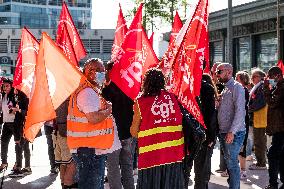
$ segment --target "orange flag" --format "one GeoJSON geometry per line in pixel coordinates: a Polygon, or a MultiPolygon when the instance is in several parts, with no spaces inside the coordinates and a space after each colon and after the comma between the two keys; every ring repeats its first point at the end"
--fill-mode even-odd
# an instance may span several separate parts
{"type": "Polygon", "coordinates": [[[31,143],[40,129],[40,128],[44,122],[55,118],[56,116],[55,109],[76,90],[80,83],[80,80],[85,78],[76,67],[70,63],[70,60],[64,55],[62,51],[52,40],[46,33],[43,33],[42,39],[40,43],[39,52],[37,59],[37,62],[35,70],[35,75],[34,92],[30,102],[27,114],[26,121],[24,129],[24,135],[31,143]]]}
{"type": "Polygon", "coordinates": [[[183,25],[183,24],[178,13],[178,11],[176,11],[176,15],[175,15],[172,27],[172,32],[171,32],[169,44],[171,44],[174,40],[179,32],[183,25]]]}
{"type": "Polygon", "coordinates": [[[158,60],[155,54],[147,36],[142,26],[142,8],[143,4],[141,4],[137,11],[137,12],[129,29],[125,36],[125,39],[119,51],[119,53],[112,69],[110,73],[110,77],[113,82],[130,98],[135,99],[139,93],[143,77],[148,68],[157,66],[158,60]]]}
{"type": "Polygon", "coordinates": [[[117,57],[118,51],[120,48],[124,40],[124,37],[126,33],[128,30],[125,19],[124,18],[120,3],[119,4],[119,13],[118,17],[117,24],[115,32],[114,42],[112,47],[112,51],[111,60],[115,61],[115,60],[117,57]]]}
{"type": "Polygon", "coordinates": [[[24,27],[22,30],[21,40],[20,47],[19,46],[17,61],[16,66],[13,83],[13,87],[14,87],[22,91],[30,98],[31,96],[31,92],[33,83],[34,73],[36,62],[36,58],[38,53],[39,45],[39,44],[35,37],[24,27]]]}
{"type": "Polygon", "coordinates": [[[57,43],[58,45],[63,51],[66,56],[70,61],[74,65],[79,67],[78,62],[76,58],[76,54],[75,54],[71,39],[67,29],[66,23],[63,23],[63,27],[62,30],[58,31],[61,33],[57,33],[57,43]]]}
{"type": "Polygon", "coordinates": [[[60,16],[59,25],[58,23],[57,37],[56,41],[59,45],[62,40],[60,39],[63,28],[64,30],[64,24],[62,23],[66,23],[67,28],[69,36],[70,36],[77,61],[79,62],[80,59],[84,58],[87,54],[80,37],[72,19],[71,15],[69,12],[65,0],[62,4],[62,10],[60,16]]]}

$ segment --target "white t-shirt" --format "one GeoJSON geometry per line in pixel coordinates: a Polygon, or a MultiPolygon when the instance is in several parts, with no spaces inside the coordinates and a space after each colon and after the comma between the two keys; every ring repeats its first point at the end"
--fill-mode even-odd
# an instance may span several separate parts
{"type": "MultiPolygon", "coordinates": [[[[15,114],[13,113],[9,113],[9,111],[7,95],[6,94],[2,100],[2,107],[3,117],[3,121],[4,123],[7,122],[9,123],[14,122],[15,118],[15,114]]],[[[10,106],[12,106],[12,104],[10,101],[10,106]]]]}
{"type": "MultiPolygon", "coordinates": [[[[79,110],[85,113],[88,113],[98,111],[101,109],[100,97],[99,96],[93,89],[89,88],[86,88],[84,89],[78,93],[77,98],[77,105],[79,110]]],[[[109,149],[104,150],[102,149],[96,149],[96,154],[99,155],[111,153],[116,150],[120,149],[121,148],[121,144],[119,139],[115,121],[114,122],[114,118],[113,117],[114,133],[114,141],[112,147],[109,149]]]]}

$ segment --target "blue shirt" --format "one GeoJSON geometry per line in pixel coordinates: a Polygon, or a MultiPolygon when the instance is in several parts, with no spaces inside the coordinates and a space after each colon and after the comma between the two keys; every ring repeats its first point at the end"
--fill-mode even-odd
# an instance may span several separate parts
{"type": "Polygon", "coordinates": [[[226,133],[231,132],[234,134],[239,131],[244,131],[245,129],[245,117],[246,113],[245,106],[246,101],[245,98],[245,91],[242,85],[234,80],[232,77],[225,85],[225,87],[221,94],[220,100],[220,104],[218,110],[218,121],[219,125],[220,133],[226,133]]]}

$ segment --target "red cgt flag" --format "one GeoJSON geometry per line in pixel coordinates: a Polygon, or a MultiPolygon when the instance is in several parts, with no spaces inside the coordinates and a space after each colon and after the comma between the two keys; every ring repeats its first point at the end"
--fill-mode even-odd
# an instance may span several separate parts
{"type": "Polygon", "coordinates": [[[43,33],[42,39],[40,43],[39,52],[35,69],[35,80],[33,88],[34,93],[30,101],[25,124],[24,131],[24,136],[31,142],[33,141],[36,135],[42,126],[43,122],[53,119],[56,117],[55,109],[72,93],[76,90],[80,83],[80,80],[85,78],[76,67],[70,63],[70,60],[64,55],[62,51],[52,40],[46,33],[43,33]]]}
{"type": "Polygon", "coordinates": [[[58,23],[57,37],[56,41],[59,45],[62,40],[62,39],[58,38],[61,36],[62,30],[64,30],[64,24],[62,23],[66,23],[67,28],[69,36],[70,36],[76,57],[78,63],[80,59],[84,58],[87,54],[79,35],[77,30],[75,26],[71,16],[68,10],[67,6],[65,2],[63,2],[62,5],[62,10],[60,16],[59,25],[58,23]]]}
{"type": "Polygon", "coordinates": [[[181,29],[183,25],[182,20],[181,20],[179,15],[178,12],[179,11],[176,11],[176,15],[175,15],[172,27],[172,32],[171,32],[169,44],[171,44],[175,39],[181,29]]]}
{"type": "Polygon", "coordinates": [[[120,3],[119,4],[119,13],[118,17],[117,24],[115,32],[114,42],[112,47],[112,51],[111,60],[115,61],[118,51],[120,48],[124,40],[124,37],[128,30],[125,19],[124,18],[120,3]]]}
{"type": "Polygon", "coordinates": [[[177,95],[179,100],[188,111],[204,126],[203,118],[196,100],[196,97],[200,95],[201,81],[203,70],[203,65],[206,60],[206,50],[208,47],[208,42],[206,37],[208,33],[208,0],[199,0],[198,4],[189,26],[186,32],[183,40],[180,46],[174,62],[173,69],[172,77],[171,77],[173,85],[171,91],[177,95]]]}
{"type": "Polygon", "coordinates": [[[143,4],[141,4],[126,35],[125,34],[125,39],[119,51],[118,58],[115,63],[110,73],[110,77],[113,82],[128,96],[133,99],[136,98],[140,90],[143,75],[144,75],[148,68],[157,66],[158,60],[153,50],[145,32],[142,27],[142,8],[143,4]]]}
{"type": "Polygon", "coordinates": [[[62,49],[67,58],[69,59],[72,64],[78,67],[79,67],[73,47],[71,39],[67,29],[66,23],[62,23],[63,27],[62,30],[58,31],[61,33],[57,33],[57,42],[58,46],[62,49]]]}
{"type": "Polygon", "coordinates": [[[14,87],[22,91],[30,98],[33,84],[35,66],[36,64],[36,58],[38,53],[39,45],[39,44],[35,37],[29,32],[27,28],[23,27],[22,32],[20,46],[18,52],[18,54],[16,66],[13,83],[13,87],[14,87]]]}
{"type": "Polygon", "coordinates": [[[284,65],[282,60],[279,60],[277,65],[282,71],[283,76],[284,74],[284,65]]]}

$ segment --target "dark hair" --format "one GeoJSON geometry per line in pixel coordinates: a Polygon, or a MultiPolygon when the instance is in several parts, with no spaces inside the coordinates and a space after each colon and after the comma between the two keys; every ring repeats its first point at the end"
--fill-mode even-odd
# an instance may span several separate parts
{"type": "Polygon", "coordinates": [[[103,64],[103,61],[101,59],[97,58],[91,58],[87,60],[86,60],[83,66],[83,73],[85,73],[86,67],[93,62],[102,62],[103,64]]]}
{"type": "Polygon", "coordinates": [[[282,71],[278,66],[274,66],[270,68],[268,72],[268,76],[271,76],[282,75],[282,71]]]}
{"type": "Polygon", "coordinates": [[[9,83],[11,86],[13,83],[13,81],[11,79],[7,78],[3,78],[2,81],[4,83],[9,83]]]}
{"type": "MultiPolygon", "coordinates": [[[[15,100],[14,87],[12,86],[13,82],[12,80],[8,78],[4,78],[3,81],[3,83],[6,83],[10,84],[11,85],[11,89],[9,93],[7,95],[8,103],[8,105],[10,101],[12,102],[15,107],[15,100]]],[[[1,87],[2,97],[6,96],[5,95],[5,94],[3,90],[3,84],[2,85],[1,87]]]]}
{"type": "Polygon", "coordinates": [[[165,89],[165,79],[163,74],[162,71],[156,68],[150,68],[152,69],[148,69],[146,73],[143,81],[143,85],[142,90],[143,94],[141,95],[146,96],[154,96],[159,95],[161,90],[164,89],[165,89]]]}
{"type": "Polygon", "coordinates": [[[215,98],[219,97],[218,96],[218,91],[216,86],[213,81],[211,76],[209,74],[205,73],[203,74],[202,75],[202,80],[211,85],[212,85],[212,86],[214,89],[215,98]]]}

